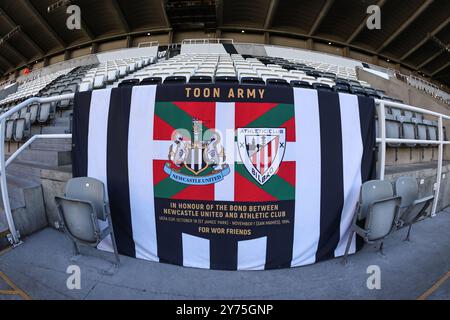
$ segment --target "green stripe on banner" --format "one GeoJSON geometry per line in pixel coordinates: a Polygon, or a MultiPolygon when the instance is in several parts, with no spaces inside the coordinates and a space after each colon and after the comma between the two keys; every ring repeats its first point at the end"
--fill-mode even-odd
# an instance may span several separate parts
{"type": "Polygon", "coordinates": [[[236,167],[236,172],[249,181],[250,181],[260,188],[274,197],[280,200],[295,200],[295,188],[283,179],[276,175],[272,176],[269,181],[262,186],[250,175],[246,168],[244,164],[236,164],[235,169],[236,167]]]}
{"type": "Polygon", "coordinates": [[[252,122],[245,127],[252,128],[262,128],[267,127],[271,128],[278,127],[282,125],[295,116],[294,105],[292,104],[279,104],[274,108],[270,110],[257,119],[252,122]]]}
{"type": "Polygon", "coordinates": [[[175,181],[169,178],[167,178],[158,183],[154,188],[154,196],[157,198],[171,198],[178,193],[190,186],[188,185],[182,184],[175,181]]]}
{"type": "MultiPolygon", "coordinates": [[[[186,129],[190,131],[192,127],[192,117],[187,113],[183,110],[177,107],[174,103],[170,102],[156,102],[155,107],[155,114],[166,122],[172,127],[176,129],[186,129]]],[[[203,132],[209,129],[204,125],[202,125],[203,132]]]]}

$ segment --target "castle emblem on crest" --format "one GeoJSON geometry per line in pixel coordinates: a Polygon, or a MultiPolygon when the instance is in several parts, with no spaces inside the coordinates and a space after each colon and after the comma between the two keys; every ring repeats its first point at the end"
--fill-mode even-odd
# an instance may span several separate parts
{"type": "Polygon", "coordinates": [[[230,172],[229,166],[225,162],[225,150],[221,142],[221,136],[213,130],[208,130],[208,139],[203,140],[203,128],[202,121],[193,118],[192,134],[191,132],[192,140],[189,140],[183,132],[177,130],[173,136],[173,141],[169,149],[169,153],[168,157],[171,162],[165,165],[164,170],[172,180],[185,184],[196,185],[202,185],[213,184],[222,181],[230,172]]]}

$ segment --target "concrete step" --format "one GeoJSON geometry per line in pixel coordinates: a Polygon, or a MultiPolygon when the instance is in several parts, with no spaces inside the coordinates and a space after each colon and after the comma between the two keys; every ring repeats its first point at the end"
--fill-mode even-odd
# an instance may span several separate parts
{"type": "MultiPolygon", "coordinates": [[[[38,179],[31,179],[7,173],[8,193],[10,202],[10,206],[12,210],[25,207],[26,201],[24,193],[24,189],[40,187],[40,183],[36,181],[38,179]]],[[[0,196],[0,205],[3,209],[3,201],[0,196]]]]}
{"type": "Polygon", "coordinates": [[[30,147],[30,149],[37,150],[62,151],[71,151],[72,147],[72,140],[70,139],[37,139],[30,147]]]}
{"type": "Polygon", "coordinates": [[[51,126],[58,126],[69,127],[70,125],[70,118],[66,117],[59,117],[57,118],[53,121],[51,126]]]}
{"type": "Polygon", "coordinates": [[[71,151],[62,151],[48,150],[30,149],[21,153],[16,159],[19,161],[28,162],[32,162],[41,165],[57,167],[71,164],[71,151]]]}
{"type": "Polygon", "coordinates": [[[66,126],[51,126],[42,128],[42,134],[65,134],[69,132],[70,127],[68,125],[66,126]]]}
{"type": "MultiPolygon", "coordinates": [[[[8,174],[7,175],[9,200],[12,213],[15,225],[22,236],[26,236],[44,228],[48,225],[45,210],[43,196],[42,186],[31,179],[8,174]]],[[[0,216],[5,216],[3,202],[0,198],[0,216]]]]}
{"type": "Polygon", "coordinates": [[[27,179],[39,184],[40,182],[40,174],[41,170],[49,168],[49,166],[40,165],[36,163],[32,162],[28,162],[15,160],[7,168],[7,174],[10,174],[21,177],[27,177],[27,179]]]}

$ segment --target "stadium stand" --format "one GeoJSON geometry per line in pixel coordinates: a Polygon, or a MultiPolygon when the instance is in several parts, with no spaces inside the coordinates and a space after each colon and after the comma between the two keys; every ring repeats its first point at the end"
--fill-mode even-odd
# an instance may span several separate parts
{"type": "MultiPolygon", "coordinates": [[[[2,196],[0,207],[0,255],[5,245],[3,239],[8,234],[8,243],[17,245],[19,240],[47,227],[61,228],[58,222],[67,223],[54,200],[63,193],[72,178],[72,153],[81,143],[72,140],[74,103],[73,94],[122,87],[159,85],[157,91],[168,95],[163,101],[172,101],[171,90],[182,83],[195,88],[217,84],[223,94],[222,86],[257,86],[258,90],[269,87],[266,92],[287,87],[307,89],[295,91],[295,122],[295,142],[310,142],[297,134],[310,127],[298,121],[301,94],[317,96],[321,121],[320,132],[333,127],[332,121],[340,120],[336,127],[345,134],[363,124],[364,119],[345,116],[346,111],[360,116],[369,109],[344,109],[348,105],[361,107],[370,101],[361,97],[375,98],[376,147],[367,149],[375,156],[362,160],[371,164],[370,168],[356,168],[361,171],[372,170],[377,179],[362,184],[360,202],[356,208],[346,252],[353,241],[353,231],[369,243],[380,242],[401,228],[408,227],[407,240],[413,224],[442,210],[448,213],[450,202],[450,157],[447,133],[450,128],[450,111],[448,43],[450,2],[446,0],[415,0],[405,5],[395,1],[364,1],[230,0],[186,1],[182,0],[46,1],[31,0],[23,1],[4,0],[0,7],[0,110],[4,139],[0,169],[2,196]],[[383,15],[381,32],[365,27],[369,4],[380,5],[383,15]],[[80,6],[82,15],[81,29],[66,30],[65,11],[69,5],[80,6]],[[323,97],[340,98],[336,117],[328,117],[323,97]],[[40,98],[27,105],[30,98],[40,98]],[[13,231],[15,223],[20,233],[13,231]]],[[[428,260],[427,251],[437,250],[441,256],[416,268],[434,277],[433,263],[437,265],[448,243],[436,245],[436,235],[428,229],[428,237],[414,243],[415,250],[397,250],[412,255],[403,261],[428,260]],[[427,241],[433,242],[433,246],[426,246],[427,241]]],[[[89,220],[93,211],[84,206],[84,217],[88,217],[94,247],[104,238],[95,220],[89,220]]],[[[324,143],[319,155],[332,168],[321,177],[334,174],[341,167],[324,155],[338,143],[328,147],[324,143]]],[[[159,132],[156,122],[167,131],[176,125],[157,113],[153,130],[159,132]]],[[[238,243],[237,261],[254,254],[246,249],[250,242],[238,243]]],[[[108,199],[101,196],[95,206],[109,216],[108,199]]],[[[274,117],[266,117],[264,128],[289,127],[291,121],[271,126],[274,117]]],[[[293,186],[297,195],[298,165],[294,181],[288,181],[287,173],[280,172],[280,178],[293,186]]],[[[81,180],[74,190],[84,189],[88,195],[93,181],[81,180]]],[[[104,127],[91,120],[88,134],[97,139],[96,129],[104,127]]],[[[183,122],[184,128],[201,121],[180,106],[192,119],[183,122]]],[[[344,173],[343,192],[350,193],[357,189],[347,190],[351,177],[347,178],[344,173]]],[[[130,132],[133,124],[124,117],[117,117],[130,132]]],[[[225,126],[232,126],[241,119],[230,116],[225,126]]],[[[111,169],[110,157],[115,161],[120,158],[106,154],[106,167],[111,169]]],[[[343,171],[353,164],[343,156],[343,171]]],[[[133,92],[153,92],[153,88],[139,88],[133,92]]],[[[353,142],[353,134],[342,145],[343,149],[353,142]]],[[[269,252],[274,247],[267,238],[267,249],[260,252],[269,252]]],[[[191,258],[182,250],[183,265],[191,258]]],[[[84,202],[80,197],[68,197],[71,202],[84,202]]],[[[317,221],[325,228],[326,220],[322,215],[317,221]]],[[[334,254],[337,258],[342,245],[338,243],[334,254]]],[[[341,211],[351,211],[349,200],[341,211]]],[[[209,261],[215,250],[205,250],[209,261]]],[[[108,95],[107,91],[98,91],[93,96],[108,95]]],[[[130,135],[129,144],[141,141],[130,135]]],[[[391,264],[392,255],[380,264],[391,264]]],[[[371,131],[366,141],[375,142],[371,131]]],[[[214,188],[214,198],[223,191],[214,188]]],[[[180,197],[190,197],[188,188],[180,197]]],[[[121,134],[124,130],[110,130],[107,139],[111,132],[121,134]]],[[[136,241],[136,258],[141,249],[136,241]]],[[[133,158],[121,149],[121,156],[133,158]]],[[[92,99],[91,111],[98,100],[92,99]]],[[[301,155],[313,159],[307,151],[301,155]]],[[[1,268],[14,266],[4,262],[1,268]]],[[[79,96],[89,98],[89,92],[79,96]]],[[[165,148],[161,154],[167,160],[165,148]]],[[[130,104],[137,105],[135,97],[130,104]]],[[[106,153],[112,149],[108,143],[106,153]]]]}

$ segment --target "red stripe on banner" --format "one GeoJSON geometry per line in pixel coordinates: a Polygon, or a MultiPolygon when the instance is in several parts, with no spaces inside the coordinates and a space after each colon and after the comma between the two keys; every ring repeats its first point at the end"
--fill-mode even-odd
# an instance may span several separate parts
{"type": "Polygon", "coordinates": [[[188,114],[193,118],[200,119],[198,120],[202,121],[204,126],[211,129],[214,129],[216,125],[215,122],[215,118],[216,102],[174,102],[172,103],[188,114]]]}
{"type": "Polygon", "coordinates": [[[236,112],[235,113],[235,128],[243,128],[263,115],[278,105],[279,104],[273,103],[240,103],[236,102],[235,107],[236,112]]]}
{"type": "Polygon", "coordinates": [[[293,161],[289,162],[287,161],[283,161],[278,169],[277,176],[281,178],[287,182],[291,185],[295,187],[296,181],[296,163],[293,161]]]}
{"type": "Polygon", "coordinates": [[[241,176],[239,173],[235,173],[235,201],[240,202],[262,202],[277,201],[277,199],[259,187],[254,183],[241,176]]]}
{"type": "Polygon", "coordinates": [[[281,124],[280,128],[286,128],[286,141],[289,142],[296,142],[296,127],[295,118],[293,117],[282,125],[281,124]]]}
{"type": "Polygon", "coordinates": [[[252,163],[256,168],[257,166],[257,152],[254,152],[253,156],[252,154],[252,163]]]}
{"type": "Polygon", "coordinates": [[[190,186],[186,188],[172,197],[172,199],[183,200],[195,200],[214,201],[215,194],[214,190],[214,186],[215,185],[212,184],[208,185],[194,186],[190,186]]]}
{"type": "Polygon", "coordinates": [[[265,151],[265,146],[264,146],[260,148],[260,153],[259,151],[260,157],[260,170],[261,174],[264,174],[265,172],[264,155],[265,151]]]}
{"type": "Polygon", "coordinates": [[[164,171],[164,167],[168,160],[153,160],[153,180],[154,186],[158,185],[161,181],[167,178],[168,178],[168,176],[164,171]]]}
{"type": "MultiPolygon", "coordinates": [[[[175,129],[171,126],[165,121],[155,114],[154,117],[154,126],[153,139],[156,140],[172,140],[172,135],[175,129]]],[[[142,137],[143,139],[147,139],[146,137],[142,137]]]]}
{"type": "Polygon", "coordinates": [[[268,151],[268,167],[269,169],[272,163],[272,142],[269,142],[268,147],[267,145],[268,151]]]}

